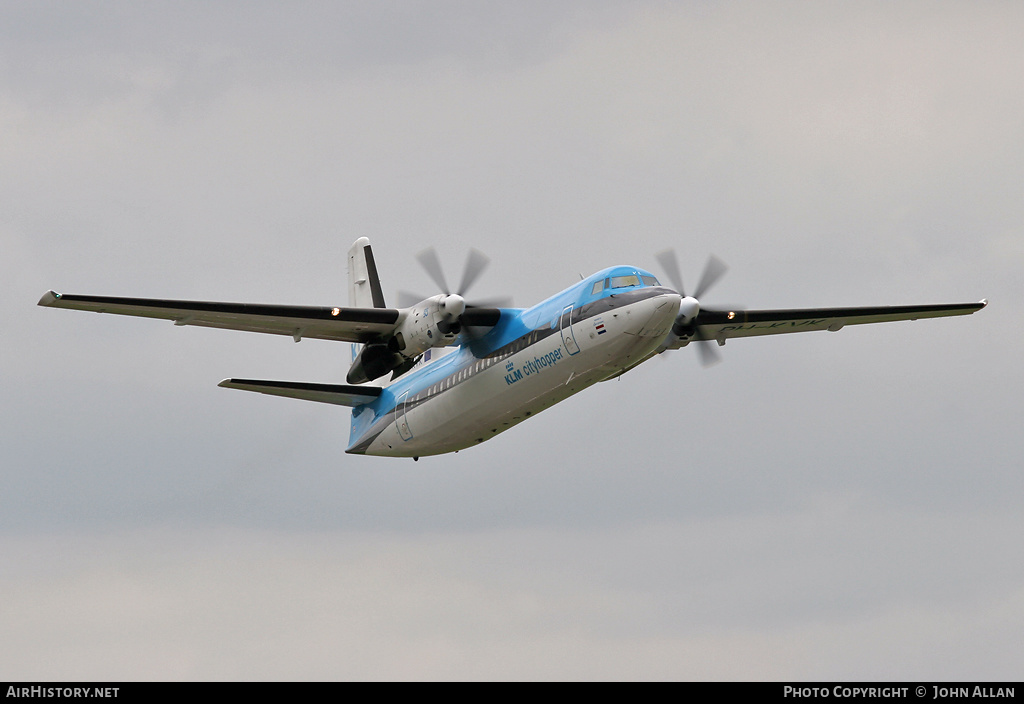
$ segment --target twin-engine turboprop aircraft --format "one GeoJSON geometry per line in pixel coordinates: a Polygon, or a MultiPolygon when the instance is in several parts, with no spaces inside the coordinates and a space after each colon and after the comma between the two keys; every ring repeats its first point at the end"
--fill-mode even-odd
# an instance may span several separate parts
{"type": "MultiPolygon", "coordinates": [[[[940,305],[783,310],[715,310],[702,307],[698,299],[724,272],[724,265],[712,257],[693,296],[685,295],[674,253],[664,252],[657,257],[675,288],[663,286],[652,273],[632,266],[616,266],[596,273],[529,309],[470,304],[464,296],[487,262],[480,254],[472,252],[458,291],[439,294],[399,309],[386,307],[368,239],[360,237],[348,252],[350,307],[311,307],[107,297],[46,292],[38,305],[174,320],[175,325],[193,325],[259,332],[353,343],[353,362],[344,385],[227,378],[219,386],[352,407],[349,453],[415,458],[458,451],[484,441],[600,381],[614,378],[656,355],[698,341],[704,363],[716,361],[712,340],[723,346],[729,338],[820,330],[836,331],[848,325],[970,314],[984,307],[987,302],[940,305]]],[[[435,253],[429,249],[418,258],[442,290],[449,291],[435,253]]]]}

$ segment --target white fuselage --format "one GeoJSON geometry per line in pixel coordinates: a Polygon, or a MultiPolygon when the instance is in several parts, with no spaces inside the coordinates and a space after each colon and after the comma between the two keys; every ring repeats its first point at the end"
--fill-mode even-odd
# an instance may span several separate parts
{"type": "Polygon", "coordinates": [[[363,451],[372,455],[415,457],[455,451],[478,444],[599,381],[616,376],[653,355],[669,331],[678,313],[680,295],[663,289],[655,295],[616,307],[598,317],[574,321],[570,314],[526,336],[516,347],[498,355],[478,359],[466,350],[450,361],[446,358],[434,364],[448,364],[452,372],[427,387],[400,393],[390,422],[363,451]]]}

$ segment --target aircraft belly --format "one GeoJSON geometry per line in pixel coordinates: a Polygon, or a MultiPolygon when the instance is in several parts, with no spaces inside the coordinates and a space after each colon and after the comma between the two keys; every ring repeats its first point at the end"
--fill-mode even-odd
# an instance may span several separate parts
{"type": "Polygon", "coordinates": [[[435,411],[427,404],[419,414],[411,415],[410,424],[419,416],[424,416],[422,424],[426,423],[428,417],[434,420],[434,429],[427,433],[435,438],[430,447],[434,452],[447,452],[476,445],[506,430],[599,380],[586,381],[587,359],[576,360],[583,354],[575,356],[557,371],[551,370],[547,374],[535,373],[518,377],[513,373],[522,369],[513,356],[514,365],[512,374],[504,371],[504,365],[498,365],[476,378],[445,394],[437,403],[444,404],[435,411]]]}
{"type": "Polygon", "coordinates": [[[564,354],[557,355],[553,346],[538,350],[539,345],[535,345],[481,372],[410,414],[410,425],[426,427],[426,435],[432,437],[428,445],[436,452],[446,452],[472,446],[490,438],[529,417],[543,407],[544,397],[563,386],[577,367],[576,359],[564,354]],[[536,360],[557,357],[553,365],[539,366],[536,360]]]}

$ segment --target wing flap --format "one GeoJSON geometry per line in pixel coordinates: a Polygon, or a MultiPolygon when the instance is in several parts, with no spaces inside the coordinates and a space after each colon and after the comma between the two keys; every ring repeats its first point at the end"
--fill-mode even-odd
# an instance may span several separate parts
{"type": "Polygon", "coordinates": [[[173,320],[176,325],[190,325],[292,336],[297,341],[304,337],[362,343],[390,334],[399,324],[399,311],[395,309],[297,306],[96,296],[58,293],[49,290],[37,303],[41,306],[173,320]]]}
{"type": "Polygon", "coordinates": [[[971,314],[985,307],[988,301],[976,303],[900,306],[807,309],[733,311],[703,310],[698,314],[695,324],[702,338],[723,341],[731,338],[821,330],[837,331],[847,325],[856,325],[971,314]]]}
{"type": "Polygon", "coordinates": [[[352,407],[370,403],[380,396],[382,389],[378,387],[297,382],[242,379],[224,379],[218,386],[222,387],[256,392],[271,395],[352,407]]]}

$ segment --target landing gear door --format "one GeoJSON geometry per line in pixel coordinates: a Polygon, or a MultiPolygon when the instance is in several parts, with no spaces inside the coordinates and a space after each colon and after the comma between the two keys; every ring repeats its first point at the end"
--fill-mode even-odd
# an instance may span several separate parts
{"type": "Polygon", "coordinates": [[[407,401],[409,393],[408,391],[401,395],[399,399],[396,411],[398,430],[402,439],[405,441],[411,440],[413,436],[409,426],[406,413],[407,409],[407,401]]]}
{"type": "Polygon", "coordinates": [[[576,342],[572,328],[572,312],[573,306],[569,305],[564,308],[560,320],[560,326],[562,341],[569,355],[576,355],[580,350],[576,342]]]}

